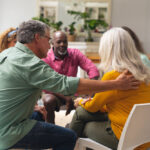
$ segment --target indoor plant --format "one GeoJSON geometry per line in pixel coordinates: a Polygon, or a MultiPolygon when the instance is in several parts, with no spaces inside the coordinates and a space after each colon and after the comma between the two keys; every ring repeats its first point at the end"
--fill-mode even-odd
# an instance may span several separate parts
{"type": "Polygon", "coordinates": [[[41,21],[45,23],[54,29],[54,31],[62,30],[61,29],[61,25],[62,27],[63,23],[62,21],[55,22],[51,22],[48,18],[45,18],[41,16],[39,17],[35,17],[31,18],[34,20],[38,20],[41,21]]]}
{"type": "Polygon", "coordinates": [[[93,19],[89,18],[91,17],[91,11],[93,10],[91,10],[88,12],[72,11],[67,11],[69,14],[74,15],[74,19],[80,20],[80,19],[84,20],[84,24],[83,27],[87,34],[87,38],[84,40],[89,41],[93,41],[93,39],[91,31],[96,29],[96,27],[98,27],[100,25],[104,28],[108,27],[108,25],[104,19],[104,16],[102,15],[98,18],[100,19],[93,19]]]}
{"type": "Polygon", "coordinates": [[[72,22],[72,23],[68,25],[68,30],[67,28],[68,34],[67,33],[68,38],[68,41],[75,41],[75,27],[74,26],[76,22],[72,22]]]}

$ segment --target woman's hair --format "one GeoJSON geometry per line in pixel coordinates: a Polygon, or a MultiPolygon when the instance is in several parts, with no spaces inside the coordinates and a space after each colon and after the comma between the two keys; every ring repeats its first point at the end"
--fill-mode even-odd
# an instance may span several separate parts
{"type": "Polygon", "coordinates": [[[100,69],[101,69],[105,72],[112,70],[115,70],[119,72],[123,72],[126,69],[130,71],[137,80],[143,81],[147,83],[150,82],[150,71],[142,62],[139,53],[136,48],[133,40],[129,34],[128,32],[121,28],[113,28],[105,32],[101,38],[100,43],[99,54],[101,58],[101,60],[100,69]]]}
{"type": "Polygon", "coordinates": [[[17,41],[18,41],[23,44],[25,44],[29,43],[33,41],[35,37],[36,32],[37,33],[42,36],[44,36],[46,31],[50,30],[49,29],[49,26],[44,23],[40,21],[34,20],[30,20],[26,22],[23,22],[19,27],[17,34],[17,41]]]}
{"type": "Polygon", "coordinates": [[[8,48],[8,44],[13,40],[16,39],[17,32],[16,28],[10,27],[12,28],[10,28],[3,32],[0,36],[0,52],[4,51],[3,50],[8,48]]]}
{"type": "Polygon", "coordinates": [[[128,32],[132,38],[135,44],[137,50],[141,53],[145,54],[145,52],[141,43],[139,39],[135,33],[136,32],[134,32],[128,27],[124,26],[120,27],[122,28],[128,32]]]}

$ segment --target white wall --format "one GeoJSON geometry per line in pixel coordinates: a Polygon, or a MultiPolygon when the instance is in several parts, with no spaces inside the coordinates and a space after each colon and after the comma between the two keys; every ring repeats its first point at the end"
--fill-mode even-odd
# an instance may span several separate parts
{"type": "Polygon", "coordinates": [[[145,49],[149,54],[150,52],[150,0],[112,0],[112,25],[113,27],[120,26],[126,26],[130,27],[133,31],[135,31],[140,39],[145,49]]]}
{"type": "MultiPolygon", "coordinates": [[[[125,25],[129,27],[135,31],[139,37],[142,42],[145,49],[149,54],[150,52],[150,0],[112,0],[112,26],[121,26],[125,25]]],[[[0,0],[0,32],[10,27],[11,26],[17,27],[22,21],[31,19],[32,17],[36,16],[36,0],[0,0]]]]}
{"type": "Polygon", "coordinates": [[[36,16],[36,0],[0,0],[0,32],[1,32],[6,29],[10,27],[16,27],[22,22],[26,20],[28,20],[35,16],[36,16]]]}

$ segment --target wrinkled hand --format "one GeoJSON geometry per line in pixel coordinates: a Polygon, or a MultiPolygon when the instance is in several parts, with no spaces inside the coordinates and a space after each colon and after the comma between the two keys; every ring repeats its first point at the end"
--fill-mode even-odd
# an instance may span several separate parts
{"type": "Polygon", "coordinates": [[[92,100],[90,96],[89,98],[83,99],[84,100],[80,103],[84,105],[85,103],[91,100],[92,100]]]}
{"type": "Polygon", "coordinates": [[[74,108],[74,103],[72,99],[73,98],[67,97],[66,100],[66,114],[64,115],[66,115],[70,114],[71,110],[75,109],[74,108]]]}
{"type": "Polygon", "coordinates": [[[34,111],[39,112],[43,115],[43,119],[45,120],[46,118],[47,112],[44,106],[40,106],[36,105],[35,104],[34,111]]]}
{"type": "Polygon", "coordinates": [[[79,101],[83,98],[79,97],[75,99],[74,102],[74,106],[76,109],[79,105],[79,101]]]}
{"type": "Polygon", "coordinates": [[[118,82],[118,89],[121,90],[136,89],[139,87],[140,81],[136,80],[133,75],[130,74],[128,70],[125,70],[121,75],[117,77],[116,81],[118,82]]]}

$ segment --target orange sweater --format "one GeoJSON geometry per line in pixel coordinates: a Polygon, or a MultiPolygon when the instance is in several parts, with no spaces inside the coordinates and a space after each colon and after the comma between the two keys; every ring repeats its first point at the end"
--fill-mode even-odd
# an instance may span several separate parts
{"type": "MultiPolygon", "coordinates": [[[[140,87],[136,90],[128,90],[126,91],[114,90],[98,93],[95,95],[93,99],[87,102],[83,105],[80,103],[84,100],[82,100],[78,103],[84,108],[90,112],[94,112],[101,111],[103,107],[104,106],[105,106],[108,113],[109,118],[111,121],[111,126],[114,133],[118,139],[119,139],[125,123],[128,116],[134,104],[145,103],[150,103],[150,85],[147,85],[143,83],[141,83],[140,87]]],[[[116,78],[121,74],[115,71],[112,71],[107,73],[103,76],[102,80],[111,80],[116,78]]]]}

